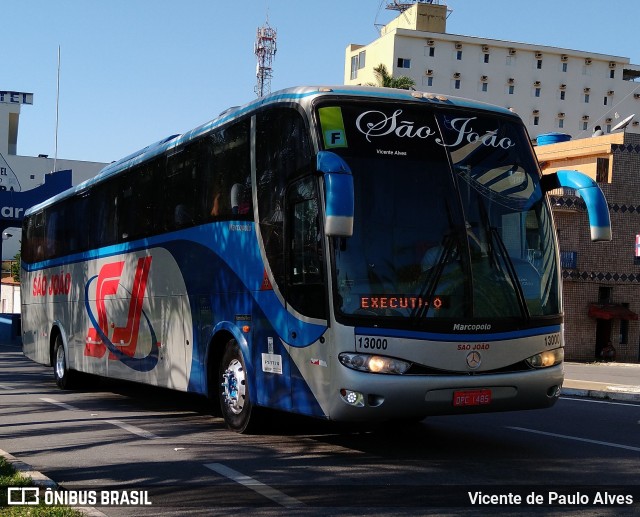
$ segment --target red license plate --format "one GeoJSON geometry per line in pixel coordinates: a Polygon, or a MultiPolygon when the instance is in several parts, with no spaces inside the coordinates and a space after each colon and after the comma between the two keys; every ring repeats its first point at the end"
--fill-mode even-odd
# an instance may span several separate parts
{"type": "Polygon", "coordinates": [[[489,405],[491,402],[491,389],[480,389],[478,390],[455,391],[453,395],[453,406],[457,407],[466,406],[472,406],[489,405]]]}

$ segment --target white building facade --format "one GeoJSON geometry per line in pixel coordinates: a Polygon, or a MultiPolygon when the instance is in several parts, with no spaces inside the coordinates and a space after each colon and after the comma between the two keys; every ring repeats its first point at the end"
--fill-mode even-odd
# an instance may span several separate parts
{"type": "MultiPolygon", "coordinates": [[[[392,76],[408,76],[415,80],[416,89],[468,98],[510,108],[520,115],[532,137],[551,132],[565,133],[575,137],[590,136],[598,125],[606,134],[627,117],[640,112],[640,66],[631,64],[629,58],[539,45],[504,41],[446,33],[447,6],[441,4],[417,3],[383,28],[379,38],[367,45],[350,44],[346,50],[344,83],[348,85],[378,84],[372,69],[383,63],[392,76]]],[[[640,122],[633,120],[626,131],[640,133],[640,122]]]]}

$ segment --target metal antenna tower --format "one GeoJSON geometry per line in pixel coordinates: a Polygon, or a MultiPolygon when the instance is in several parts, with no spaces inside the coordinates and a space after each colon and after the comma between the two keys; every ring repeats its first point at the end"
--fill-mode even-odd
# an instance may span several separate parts
{"type": "Polygon", "coordinates": [[[277,34],[275,29],[269,26],[268,17],[266,23],[257,29],[257,34],[254,48],[254,52],[257,58],[257,67],[256,71],[257,83],[254,89],[259,98],[270,93],[271,89],[271,79],[273,74],[272,63],[277,50],[276,45],[277,34]]]}

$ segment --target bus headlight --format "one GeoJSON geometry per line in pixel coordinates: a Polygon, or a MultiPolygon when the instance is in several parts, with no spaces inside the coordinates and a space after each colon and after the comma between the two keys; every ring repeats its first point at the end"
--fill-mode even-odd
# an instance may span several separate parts
{"type": "Polygon", "coordinates": [[[526,361],[531,367],[536,368],[544,368],[554,366],[563,362],[564,358],[564,348],[557,348],[559,349],[550,350],[542,352],[526,359],[526,361]]]}
{"type": "Polygon", "coordinates": [[[352,369],[365,372],[388,374],[403,374],[409,369],[411,363],[398,359],[384,356],[363,354],[343,353],[339,355],[340,362],[345,366],[352,369]]]}

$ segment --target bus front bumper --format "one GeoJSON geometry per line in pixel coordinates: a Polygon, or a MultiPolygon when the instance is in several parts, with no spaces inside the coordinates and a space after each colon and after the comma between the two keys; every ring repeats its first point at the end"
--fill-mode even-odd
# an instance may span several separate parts
{"type": "Polygon", "coordinates": [[[432,415],[449,415],[546,408],[552,406],[558,399],[563,380],[563,365],[523,372],[474,375],[387,375],[366,373],[344,369],[332,396],[329,419],[339,421],[379,421],[404,418],[417,418],[432,415]]]}

